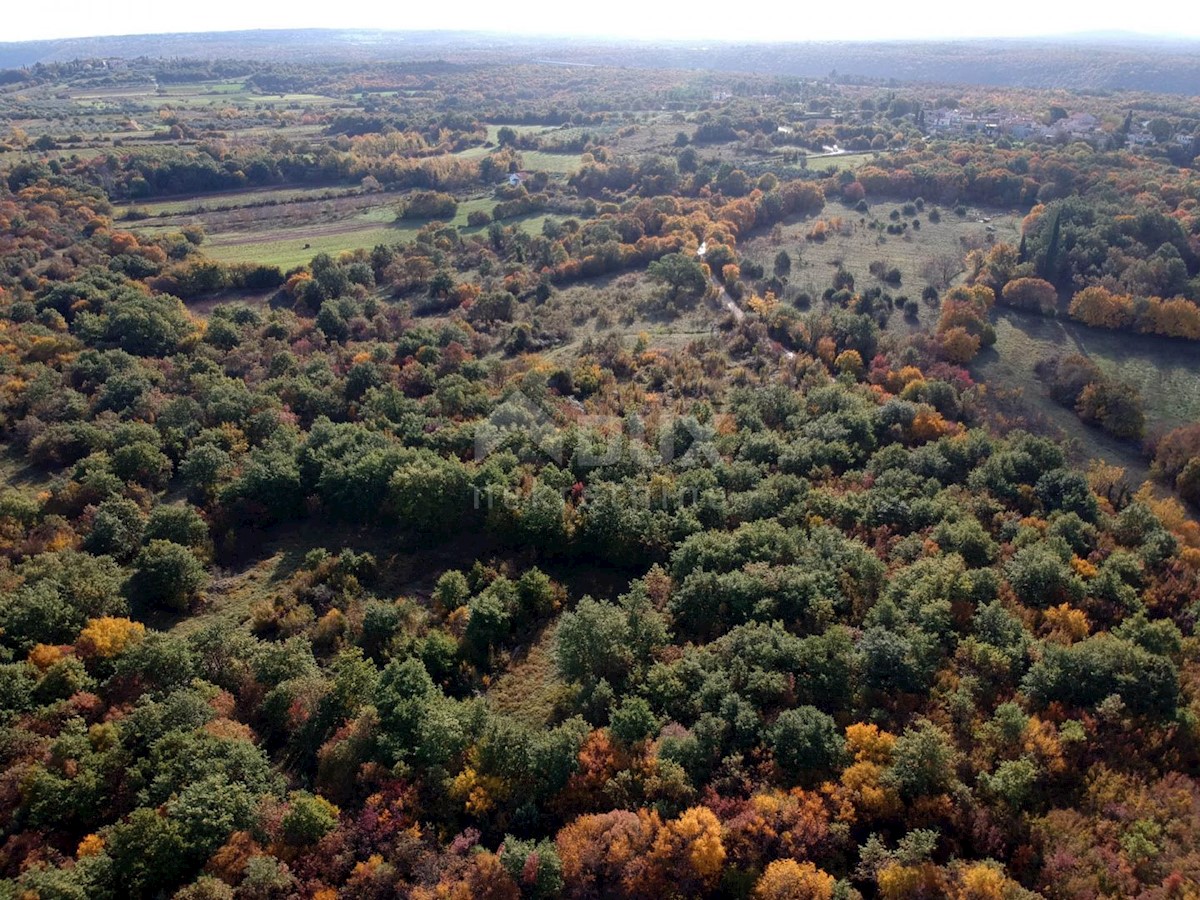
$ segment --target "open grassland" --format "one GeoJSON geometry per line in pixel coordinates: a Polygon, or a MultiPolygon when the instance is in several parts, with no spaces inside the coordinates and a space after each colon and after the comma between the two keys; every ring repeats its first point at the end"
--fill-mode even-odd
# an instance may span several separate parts
{"type": "Polygon", "coordinates": [[[488,702],[497,712],[531,727],[544,727],[552,721],[556,710],[571,692],[571,688],[558,675],[553,656],[553,630],[548,628],[539,641],[530,648],[526,655],[491,686],[487,693],[488,702]]]}
{"type": "Polygon", "coordinates": [[[981,374],[1023,387],[1027,393],[1042,392],[1040,381],[1033,369],[1040,359],[1078,353],[1088,356],[1110,377],[1130,383],[1140,391],[1144,403],[1148,434],[1163,431],[1200,419],[1200,355],[1194,342],[1131,334],[1092,328],[1067,320],[1053,319],[1002,309],[995,317],[997,336],[995,358],[980,366],[981,374]]]}
{"type": "Polygon", "coordinates": [[[0,484],[4,489],[16,491],[30,498],[34,498],[40,492],[48,488],[52,478],[43,470],[31,464],[25,455],[10,447],[6,447],[0,453],[0,484]]]}
{"type": "Polygon", "coordinates": [[[829,170],[841,171],[847,169],[853,169],[870,162],[880,154],[875,151],[865,151],[863,152],[850,152],[839,154],[808,155],[802,167],[800,163],[782,166],[786,169],[800,169],[805,168],[818,172],[829,170]]]}
{"type": "MultiPolygon", "coordinates": [[[[561,340],[540,353],[556,365],[572,366],[589,341],[599,342],[611,337],[618,338],[626,348],[644,338],[648,350],[668,352],[683,351],[690,343],[713,336],[726,314],[722,306],[714,300],[699,298],[675,312],[664,311],[661,301],[663,287],[651,281],[644,272],[624,272],[585,280],[555,291],[547,301],[534,308],[523,308],[519,316],[535,322],[543,332],[561,336],[561,340]]],[[[584,589],[595,594],[597,586],[589,582],[584,589]]]]}
{"type": "Polygon", "coordinates": [[[156,92],[161,95],[174,96],[192,96],[215,95],[225,96],[249,93],[249,89],[243,79],[232,79],[230,80],[161,85],[156,92]]]}
{"type": "Polygon", "coordinates": [[[22,150],[12,150],[0,151],[0,167],[8,168],[23,162],[48,161],[54,160],[60,162],[64,162],[74,159],[92,159],[107,151],[102,147],[71,147],[73,148],[33,153],[22,150]]]}
{"type": "Polygon", "coordinates": [[[285,270],[306,264],[316,255],[326,253],[335,256],[342,251],[373,247],[380,244],[394,244],[410,238],[418,231],[416,227],[408,229],[401,225],[382,225],[372,222],[365,216],[339,223],[314,227],[284,228],[259,232],[231,232],[215,236],[203,247],[207,256],[226,263],[247,263],[254,262],[276,265],[285,270]]]}
{"type": "MultiPolygon", "coordinates": [[[[969,247],[986,246],[988,239],[1018,243],[1021,217],[1015,212],[971,209],[963,217],[942,209],[938,223],[929,220],[930,207],[914,216],[901,218],[911,223],[903,235],[887,235],[886,228],[896,204],[876,202],[866,214],[832,202],[818,215],[790,221],[782,226],[778,243],[770,234],[759,234],[742,246],[743,255],[761,264],[769,275],[777,254],[784,249],[793,257],[788,287],[819,298],[840,266],[853,274],[858,291],[878,284],[894,295],[904,295],[917,302],[923,289],[931,284],[929,260],[942,258],[957,268],[969,247]],[[884,284],[869,273],[871,263],[878,261],[901,271],[900,285],[884,284]],[[822,241],[807,240],[808,233],[819,218],[828,222],[841,219],[842,229],[830,229],[822,241]],[[911,225],[912,218],[920,219],[921,227],[915,230],[911,225]],[[868,226],[873,219],[879,224],[874,230],[868,226]]],[[[938,311],[921,304],[921,323],[932,326],[938,311]]]]}
{"type": "Polygon", "coordinates": [[[379,566],[375,585],[381,595],[410,598],[423,605],[434,589],[435,575],[453,566],[465,552],[481,552],[486,540],[479,534],[464,534],[435,549],[398,546],[394,536],[369,529],[346,528],[345,524],[310,520],[275,527],[257,535],[248,545],[239,547],[237,556],[226,570],[219,570],[207,591],[202,607],[185,618],[163,615],[154,625],[187,635],[218,621],[241,627],[248,625],[257,606],[269,604],[288,590],[289,584],[305,566],[305,559],[309,551],[323,549],[337,551],[344,547],[358,553],[370,553],[379,566]]]}
{"type": "MultiPolygon", "coordinates": [[[[1004,310],[993,317],[997,335],[996,345],[982,352],[970,366],[973,377],[992,391],[1009,393],[1037,430],[1049,432],[1066,441],[1069,452],[1080,462],[1096,459],[1124,468],[1130,483],[1136,485],[1149,477],[1148,464],[1134,444],[1118,440],[1082,422],[1074,412],[1052,400],[1034,369],[1039,360],[1049,355],[1062,355],[1085,350],[1075,343],[1068,324],[1049,320],[1041,320],[1035,316],[1004,310]]],[[[1093,358],[1102,365],[1099,356],[1093,358]]]]}

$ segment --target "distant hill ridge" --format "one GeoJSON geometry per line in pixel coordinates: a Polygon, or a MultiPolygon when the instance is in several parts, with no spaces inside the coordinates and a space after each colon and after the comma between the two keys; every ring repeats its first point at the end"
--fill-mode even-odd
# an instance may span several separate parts
{"type": "Polygon", "coordinates": [[[943,41],[760,43],[616,41],[587,38],[547,38],[475,32],[419,32],[301,29],[80,38],[0,44],[0,70],[88,58],[216,58],[286,61],[300,55],[309,60],[407,61],[437,58],[477,61],[485,59],[538,61],[568,51],[571,61],[602,65],[715,70],[823,77],[836,71],[840,77],[1030,87],[1053,87],[1100,90],[1140,90],[1170,93],[1200,94],[1200,41],[1145,37],[1124,33],[1085,33],[1052,38],[943,41]]]}

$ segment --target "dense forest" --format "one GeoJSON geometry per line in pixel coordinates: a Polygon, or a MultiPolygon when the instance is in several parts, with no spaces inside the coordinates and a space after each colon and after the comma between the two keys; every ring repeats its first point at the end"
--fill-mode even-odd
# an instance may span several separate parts
{"type": "Polygon", "coordinates": [[[914,87],[669,71],[464,60],[435,65],[158,60],[37,66],[11,74],[0,95],[0,899],[491,898],[1187,898],[1200,891],[1200,524],[1200,429],[1079,346],[1036,360],[1041,395],[983,379],[979,365],[1016,358],[1006,322],[1056,325],[1189,351],[1200,337],[1200,108],[1195,99],[1130,91],[1109,96],[942,85],[914,87]],[[936,110],[981,116],[938,132],[936,110]]]}

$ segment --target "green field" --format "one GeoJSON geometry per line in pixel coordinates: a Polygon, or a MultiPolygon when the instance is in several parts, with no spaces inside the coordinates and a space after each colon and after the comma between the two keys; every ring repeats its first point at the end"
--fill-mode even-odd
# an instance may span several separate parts
{"type": "Polygon", "coordinates": [[[235,95],[250,93],[245,81],[240,79],[234,79],[223,81],[202,82],[183,84],[172,84],[159,87],[157,91],[158,95],[175,96],[235,95]]]}
{"type": "Polygon", "coordinates": [[[25,454],[11,447],[7,447],[0,451],[0,483],[4,490],[13,491],[31,500],[40,492],[49,487],[52,479],[48,473],[29,462],[25,454]]]}
{"type": "Polygon", "coordinates": [[[753,157],[756,162],[770,161],[773,169],[781,176],[791,173],[799,174],[804,171],[821,172],[832,169],[838,171],[853,169],[870,162],[880,155],[881,151],[862,151],[830,155],[808,155],[804,162],[786,163],[782,154],[753,157]]]}
{"type": "MultiPolygon", "coordinates": [[[[380,244],[395,244],[413,239],[426,223],[422,221],[395,221],[395,201],[393,200],[349,216],[301,224],[288,225],[285,219],[272,227],[209,229],[209,236],[203,248],[207,256],[226,263],[259,262],[277,265],[285,269],[305,264],[319,253],[337,254],[345,250],[368,249],[380,244]]],[[[483,227],[467,227],[467,219],[471,212],[478,210],[490,212],[497,202],[489,196],[459,202],[456,216],[448,223],[468,234],[478,233],[483,227]]],[[[531,233],[540,233],[548,214],[532,214],[503,220],[504,225],[517,225],[531,233]]],[[[153,226],[136,230],[153,230],[153,226]]],[[[165,229],[173,226],[158,226],[165,229]]]]}
{"type": "Polygon", "coordinates": [[[409,229],[399,226],[383,226],[367,221],[353,220],[328,231],[300,228],[263,232],[232,232],[215,236],[204,245],[205,255],[225,263],[258,262],[277,265],[285,270],[308,263],[315,256],[321,253],[336,255],[345,250],[374,247],[379,244],[390,244],[410,239],[417,231],[416,227],[409,229]]]}
{"type": "Polygon", "coordinates": [[[499,131],[503,128],[510,128],[519,135],[539,135],[549,131],[559,130],[560,126],[550,125],[496,124],[487,124],[488,136],[488,140],[494,143],[498,143],[499,137],[499,131]]]}
{"type": "Polygon", "coordinates": [[[282,203],[303,199],[317,200],[329,197],[339,197],[357,191],[353,187],[336,186],[328,187],[271,188],[259,190],[237,191],[197,196],[185,199],[154,201],[124,205],[116,208],[117,217],[122,218],[132,209],[152,217],[180,215],[237,209],[271,202],[282,203]]]}
{"type": "MultiPolygon", "coordinates": [[[[520,154],[524,168],[529,171],[543,171],[553,174],[570,174],[579,169],[581,162],[581,155],[573,153],[555,153],[533,150],[521,150],[520,154]]],[[[482,159],[497,149],[480,145],[457,152],[455,156],[465,159],[482,159]]]]}
{"type": "Polygon", "coordinates": [[[570,153],[564,154],[539,151],[522,151],[521,156],[525,168],[530,171],[543,171],[554,174],[571,174],[578,170],[581,164],[581,157],[577,154],[570,153]]]}

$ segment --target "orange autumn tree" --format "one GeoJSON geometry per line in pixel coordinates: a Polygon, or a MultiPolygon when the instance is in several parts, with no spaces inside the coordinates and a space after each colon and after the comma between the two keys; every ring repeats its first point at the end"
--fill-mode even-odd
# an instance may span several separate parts
{"type": "Polygon", "coordinates": [[[1137,330],[1141,332],[1194,340],[1200,339],[1200,307],[1188,300],[1180,298],[1166,300],[1151,296],[1146,302],[1146,306],[1137,324],[1137,330]]]}
{"type": "Polygon", "coordinates": [[[607,813],[581,816],[559,831],[556,842],[568,898],[635,897],[636,881],[646,866],[646,859],[663,824],[657,812],[616,810],[607,813]]]}
{"type": "Polygon", "coordinates": [[[1071,317],[1090,326],[1112,329],[1128,328],[1133,325],[1135,318],[1134,304],[1131,296],[1115,293],[1101,286],[1091,286],[1076,293],[1071,300],[1068,310],[1071,317]]]}
{"type": "Polygon", "coordinates": [[[1005,304],[1021,309],[1044,313],[1053,312],[1057,302],[1057,292],[1052,284],[1040,278],[1024,277],[1008,281],[1003,287],[1001,296],[1005,304]]]}
{"type": "Polygon", "coordinates": [[[648,860],[650,869],[646,881],[657,888],[654,893],[665,894],[674,889],[691,896],[714,886],[720,877],[726,857],[719,821],[711,810],[702,805],[685,810],[679,817],[666,823],[657,836],[648,860]]]}
{"type": "Polygon", "coordinates": [[[744,810],[725,822],[724,843],[730,860],[742,869],[759,869],[770,859],[789,858],[802,861],[827,852],[831,840],[829,812],[819,795],[799,788],[788,791],[768,791],[751,796],[744,810]]]}
{"type": "Polygon", "coordinates": [[[522,891],[501,863],[499,856],[486,850],[471,854],[462,869],[452,869],[444,874],[439,882],[432,888],[418,887],[411,894],[412,900],[519,900],[522,891]]]}
{"type": "Polygon", "coordinates": [[[883,777],[887,766],[891,763],[896,740],[895,736],[870,723],[855,723],[846,728],[846,747],[854,761],[844,770],[839,781],[827,784],[821,789],[830,799],[836,818],[844,822],[872,822],[890,818],[898,814],[902,808],[899,795],[894,787],[885,783],[883,777]]]}
{"type": "Polygon", "coordinates": [[[966,328],[957,326],[946,330],[939,335],[939,343],[941,352],[947,361],[957,364],[966,364],[977,354],[981,346],[981,342],[979,337],[968,332],[966,328]]]}
{"type": "Polygon", "coordinates": [[[935,440],[951,432],[955,428],[952,424],[946,421],[938,411],[930,407],[923,407],[917,413],[909,429],[911,438],[916,444],[935,440]]]}
{"type": "Polygon", "coordinates": [[[607,897],[634,898],[676,895],[693,896],[701,894],[715,886],[724,867],[726,855],[720,822],[708,807],[699,806],[686,810],[677,818],[664,822],[656,812],[641,809],[636,812],[614,811],[605,814],[581,816],[560,831],[556,840],[567,896],[577,898],[607,897]]]}
{"type": "Polygon", "coordinates": [[[988,319],[988,314],[995,301],[994,292],[986,285],[979,284],[972,286],[955,286],[944,297],[936,330],[936,334],[942,354],[950,361],[961,364],[967,362],[984,346],[990,346],[995,340],[995,333],[988,319]]]}

